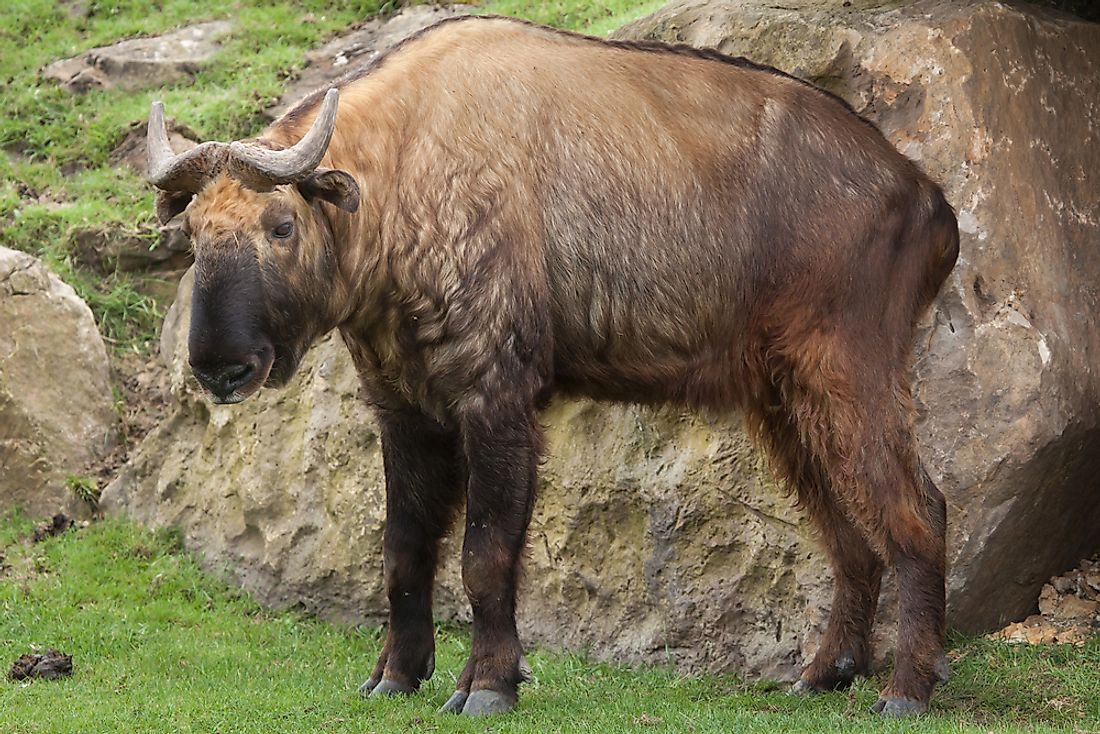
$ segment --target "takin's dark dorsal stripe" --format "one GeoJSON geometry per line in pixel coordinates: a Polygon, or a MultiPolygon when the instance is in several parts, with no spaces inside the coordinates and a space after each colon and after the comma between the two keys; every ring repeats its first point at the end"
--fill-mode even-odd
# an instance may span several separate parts
{"type": "Polygon", "coordinates": [[[255,141],[208,144],[180,157],[168,149],[159,105],[150,120],[151,170],[162,218],[184,209],[197,261],[190,358],[200,382],[218,402],[237,402],[263,386],[285,384],[310,344],[331,329],[340,329],[381,426],[387,486],[384,568],[391,613],[386,643],[364,691],[373,696],[414,691],[434,670],[431,593],[440,540],[465,502],[463,577],[474,616],[471,656],[445,709],[474,715],[511,709],[525,670],[515,626],[515,594],[526,531],[533,507],[540,447],[537,411],[554,393],[745,412],[749,426],[820,531],[837,577],[833,607],[821,646],[795,688],[799,692],[832,690],[870,671],[870,634],[884,563],[898,574],[900,618],[895,670],[875,709],[889,716],[924,711],[943,667],[945,501],[921,465],[913,433],[909,367],[914,324],[935,296],[959,254],[956,220],[940,189],[841,100],[781,72],[707,50],[594,39],[499,17],[443,21],[407,39],[334,90],[309,96],[255,141]]]}

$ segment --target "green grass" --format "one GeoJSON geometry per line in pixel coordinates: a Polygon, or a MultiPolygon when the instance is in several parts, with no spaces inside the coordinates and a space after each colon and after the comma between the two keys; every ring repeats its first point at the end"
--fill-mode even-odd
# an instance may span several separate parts
{"type": "Polygon", "coordinates": [[[0,548],[7,558],[0,576],[0,662],[5,665],[33,647],[56,647],[74,656],[75,676],[60,681],[0,682],[0,731],[13,734],[56,732],[204,732],[508,732],[730,732],[818,731],[873,732],[1100,731],[1100,638],[1083,647],[1020,648],[981,640],[954,641],[955,677],[937,695],[933,714],[918,721],[882,722],[866,712],[883,680],[861,682],[854,691],[805,700],[788,698],[776,685],[744,683],[735,676],[687,676],[656,668],[629,669],[539,650],[529,655],[538,682],[523,687],[520,705],[512,715],[483,722],[434,713],[451,692],[469,643],[464,631],[440,629],[437,674],[414,699],[361,701],[355,693],[380,648],[380,630],[332,625],[295,612],[272,612],[199,570],[173,533],[150,533],[118,521],[105,521],[32,546],[18,540],[31,530],[25,520],[0,523],[0,548]]]}

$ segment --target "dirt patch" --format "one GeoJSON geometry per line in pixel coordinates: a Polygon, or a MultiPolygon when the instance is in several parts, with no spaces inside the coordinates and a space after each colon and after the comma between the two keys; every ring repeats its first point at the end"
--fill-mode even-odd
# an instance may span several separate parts
{"type": "Polygon", "coordinates": [[[1054,578],[1042,588],[1038,601],[1039,613],[1030,616],[1020,622],[1015,622],[988,637],[1018,644],[1070,644],[1081,645],[1091,637],[1100,633],[1100,554],[1092,559],[1084,559],[1078,568],[1054,578]]]}
{"type": "Polygon", "coordinates": [[[8,675],[11,680],[18,681],[30,678],[53,679],[71,676],[73,672],[72,656],[62,653],[55,649],[49,648],[42,654],[29,653],[21,656],[13,663],[8,675]]]}

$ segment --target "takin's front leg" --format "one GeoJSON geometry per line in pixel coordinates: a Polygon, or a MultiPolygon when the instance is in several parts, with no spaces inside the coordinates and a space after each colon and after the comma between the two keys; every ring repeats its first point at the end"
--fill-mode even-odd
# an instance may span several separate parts
{"type": "Polygon", "coordinates": [[[414,693],[434,672],[434,635],[432,612],[432,589],[440,539],[448,530],[462,495],[462,473],[456,432],[448,431],[431,419],[413,411],[379,410],[378,417],[380,424],[387,494],[383,557],[385,584],[390,610],[386,642],[370,677],[360,688],[361,695],[377,696],[414,693]]]}
{"type": "Polygon", "coordinates": [[[470,657],[457,682],[456,691],[440,710],[476,716],[510,711],[516,703],[518,684],[529,677],[517,634],[515,608],[521,557],[535,496],[539,436],[533,407],[503,408],[499,405],[464,422],[464,447],[468,470],[466,527],[462,560],[462,578],[473,612],[472,647],[470,657]]]}

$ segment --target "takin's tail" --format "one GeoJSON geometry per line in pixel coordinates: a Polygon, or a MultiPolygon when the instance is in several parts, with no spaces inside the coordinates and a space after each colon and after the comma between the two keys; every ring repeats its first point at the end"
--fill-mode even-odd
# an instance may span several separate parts
{"type": "Polygon", "coordinates": [[[918,305],[919,313],[923,313],[934,300],[957,261],[959,253],[959,231],[955,213],[938,186],[932,185],[932,190],[929,194],[931,201],[930,213],[916,233],[922,241],[922,250],[927,253],[925,276],[918,297],[918,305]]]}

